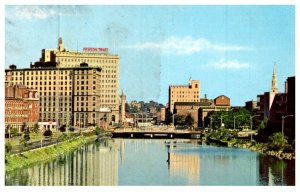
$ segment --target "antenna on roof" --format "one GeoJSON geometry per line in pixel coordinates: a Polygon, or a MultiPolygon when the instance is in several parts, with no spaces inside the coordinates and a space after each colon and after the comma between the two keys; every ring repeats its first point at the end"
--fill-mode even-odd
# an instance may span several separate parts
{"type": "Polygon", "coordinates": [[[58,21],[58,37],[57,40],[60,36],[60,5],[58,5],[58,13],[57,17],[58,21]]]}

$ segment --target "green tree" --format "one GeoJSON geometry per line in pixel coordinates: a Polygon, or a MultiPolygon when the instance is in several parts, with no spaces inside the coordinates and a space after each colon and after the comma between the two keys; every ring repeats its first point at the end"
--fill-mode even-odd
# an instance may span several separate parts
{"type": "Polygon", "coordinates": [[[36,122],[31,129],[31,132],[38,133],[39,131],[39,126],[36,122]]]}
{"type": "Polygon", "coordinates": [[[104,130],[99,128],[98,125],[95,129],[95,133],[97,136],[104,132],[104,130]]]}
{"type": "Polygon", "coordinates": [[[11,133],[11,137],[13,137],[19,135],[18,130],[17,128],[11,128],[10,133],[11,133]]]}
{"type": "Polygon", "coordinates": [[[19,141],[20,147],[21,145],[21,149],[20,153],[22,153],[22,152],[27,150],[29,146],[28,141],[28,140],[23,137],[21,137],[19,141]]]}
{"type": "Polygon", "coordinates": [[[29,128],[26,128],[24,131],[23,138],[27,141],[31,140],[30,139],[30,133],[29,128]]]}
{"type": "Polygon", "coordinates": [[[174,118],[174,124],[177,125],[182,125],[180,126],[186,125],[186,115],[176,114],[174,118]]]}
{"type": "Polygon", "coordinates": [[[172,113],[168,111],[166,114],[166,124],[169,125],[172,123],[172,116],[173,114],[172,113]]]}
{"type": "Polygon", "coordinates": [[[195,120],[193,118],[191,115],[192,114],[188,114],[185,118],[185,121],[186,125],[190,126],[188,127],[193,127],[194,125],[195,120]]]}
{"type": "Polygon", "coordinates": [[[25,131],[27,129],[27,125],[24,121],[21,127],[21,132],[25,131]]]}
{"type": "Polygon", "coordinates": [[[12,146],[10,142],[6,142],[5,145],[5,162],[7,162],[12,150],[12,146]]]}
{"type": "Polygon", "coordinates": [[[269,148],[276,150],[280,150],[283,151],[285,149],[289,147],[288,141],[288,137],[284,136],[284,138],[282,134],[283,133],[278,132],[274,133],[270,136],[269,137],[269,148]]]}

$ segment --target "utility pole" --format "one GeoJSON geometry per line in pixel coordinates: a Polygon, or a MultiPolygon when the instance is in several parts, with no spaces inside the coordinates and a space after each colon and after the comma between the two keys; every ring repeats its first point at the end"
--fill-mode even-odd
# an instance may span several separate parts
{"type": "Polygon", "coordinates": [[[220,126],[222,129],[222,123],[223,125],[222,121],[222,117],[229,116],[227,115],[221,115],[221,126],[220,126]]]}
{"type": "Polygon", "coordinates": [[[235,129],[235,119],[240,116],[244,116],[242,115],[236,115],[238,116],[234,116],[234,131],[235,129]]]}

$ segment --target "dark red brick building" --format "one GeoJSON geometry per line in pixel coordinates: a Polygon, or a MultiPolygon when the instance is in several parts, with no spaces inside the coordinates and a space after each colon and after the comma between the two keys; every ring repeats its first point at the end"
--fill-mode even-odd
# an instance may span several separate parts
{"type": "Polygon", "coordinates": [[[22,131],[23,126],[25,123],[27,127],[31,127],[36,123],[38,123],[39,119],[39,97],[38,92],[32,89],[30,89],[23,85],[15,85],[13,86],[9,86],[5,87],[5,125],[6,129],[9,125],[11,129],[12,128],[17,128],[19,132],[22,131]]]}

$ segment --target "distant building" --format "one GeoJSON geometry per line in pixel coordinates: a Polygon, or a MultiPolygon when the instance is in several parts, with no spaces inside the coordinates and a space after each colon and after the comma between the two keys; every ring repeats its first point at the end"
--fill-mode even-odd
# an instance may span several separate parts
{"type": "Polygon", "coordinates": [[[150,107],[149,110],[151,114],[156,114],[157,112],[156,107],[150,107]]]}
{"type": "Polygon", "coordinates": [[[5,87],[5,127],[8,128],[8,127],[13,128],[17,128],[19,132],[22,131],[23,125],[25,125],[28,127],[33,127],[39,120],[39,95],[37,91],[33,89],[29,89],[29,88],[23,85],[13,85],[5,87]]]}
{"type": "Polygon", "coordinates": [[[245,102],[245,108],[250,111],[256,110],[258,108],[257,103],[257,101],[252,101],[254,100],[245,102]]]}
{"type": "Polygon", "coordinates": [[[139,111],[141,107],[141,103],[140,103],[135,100],[133,101],[131,101],[130,106],[131,107],[136,107],[138,111],[139,111]]]}
{"type": "Polygon", "coordinates": [[[186,115],[190,114],[193,118],[195,122],[194,123],[194,127],[203,127],[207,126],[206,121],[209,112],[214,111],[228,111],[231,109],[230,106],[230,100],[227,96],[223,95],[221,95],[212,100],[213,99],[209,99],[205,98],[200,100],[200,102],[176,102],[175,105],[175,113],[177,114],[186,115]]]}
{"type": "Polygon", "coordinates": [[[169,88],[169,102],[170,112],[173,113],[174,113],[174,104],[177,102],[182,102],[180,103],[189,102],[199,102],[200,100],[200,81],[198,80],[192,80],[190,77],[188,84],[189,85],[170,85],[169,88]]]}
{"type": "Polygon", "coordinates": [[[166,108],[162,107],[164,108],[161,108],[160,113],[160,120],[161,122],[165,122],[166,120],[166,108]]]}

